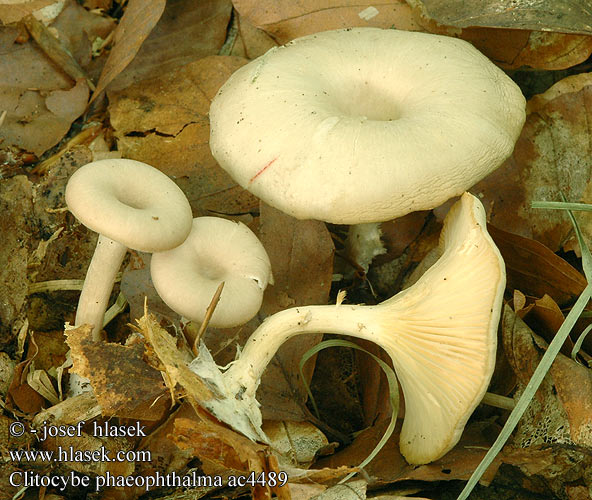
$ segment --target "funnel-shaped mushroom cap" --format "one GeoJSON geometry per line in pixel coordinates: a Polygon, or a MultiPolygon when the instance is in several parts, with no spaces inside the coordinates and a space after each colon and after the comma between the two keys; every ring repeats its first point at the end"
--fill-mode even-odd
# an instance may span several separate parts
{"type": "MultiPolygon", "coordinates": [[[[497,330],[505,285],[505,268],[500,253],[486,230],[485,211],[478,199],[466,192],[451,209],[445,220],[441,238],[441,257],[413,286],[376,306],[346,304],[294,307],[269,316],[253,333],[245,345],[239,357],[225,373],[218,376],[217,388],[226,397],[208,402],[208,408],[220,418],[255,440],[260,438],[261,415],[255,396],[263,372],[281,345],[293,336],[305,333],[333,333],[349,335],[371,341],[383,347],[391,358],[404,393],[406,412],[401,434],[400,447],[402,453],[411,464],[428,463],[441,457],[456,444],[469,417],[485,393],[495,365],[497,330]]],[[[191,367],[198,373],[212,373],[211,362],[201,357],[191,367]]]]}
{"type": "Polygon", "coordinates": [[[409,463],[420,464],[435,460],[452,448],[458,441],[469,417],[485,393],[495,366],[497,331],[505,285],[505,268],[501,255],[486,230],[486,221],[483,206],[474,196],[466,193],[451,209],[446,218],[441,237],[442,256],[414,285],[378,306],[386,309],[382,315],[385,331],[380,343],[391,356],[404,393],[406,413],[400,440],[400,450],[409,463]]]}
{"type": "Polygon", "coordinates": [[[167,176],[157,169],[139,161],[124,159],[107,159],[93,162],[81,167],[72,175],[67,184],[65,196],[68,208],[82,224],[94,231],[135,250],[150,252],[161,251],[173,248],[183,242],[191,230],[192,214],[190,205],[183,191],[167,176]]]}
{"type": "Polygon", "coordinates": [[[431,209],[466,190],[495,169],[511,154],[525,119],[525,101],[518,87],[498,68],[470,44],[462,40],[436,35],[375,28],[356,28],[319,33],[294,40],[285,46],[274,49],[236,71],[219,91],[210,108],[211,135],[210,146],[215,159],[241,185],[269,204],[297,218],[352,224],[389,220],[417,210],[431,209]]]}
{"type": "Polygon", "coordinates": [[[268,255],[256,235],[244,224],[215,217],[200,217],[194,219],[192,230],[183,244],[169,251],[153,254],[151,264],[151,274],[154,285],[159,295],[169,307],[186,318],[199,322],[203,321],[207,309],[220,283],[224,281],[224,288],[210,322],[211,326],[225,328],[240,325],[250,320],[260,309],[265,288],[272,282],[271,266],[268,255]]]}

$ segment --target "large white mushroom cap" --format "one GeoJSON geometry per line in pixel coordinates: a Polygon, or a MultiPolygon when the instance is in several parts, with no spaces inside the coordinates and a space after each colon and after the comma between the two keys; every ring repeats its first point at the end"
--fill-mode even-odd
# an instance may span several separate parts
{"type": "Polygon", "coordinates": [[[210,146],[217,161],[241,185],[269,204],[297,218],[352,224],[388,220],[416,210],[430,209],[463,192],[496,168],[510,155],[525,120],[525,101],[518,87],[498,68],[470,44],[462,40],[436,35],[375,28],[356,28],[319,33],[294,40],[285,46],[273,49],[235,72],[220,90],[210,108],[211,133],[210,146]]]}
{"type": "Polygon", "coordinates": [[[235,326],[245,323],[255,316],[261,306],[265,288],[272,282],[271,263],[263,246],[254,233],[242,223],[215,217],[200,217],[194,219],[191,232],[183,244],[171,250],[153,254],[151,262],[151,274],[154,285],[159,295],[169,307],[186,318],[199,322],[203,321],[208,307],[220,283],[224,281],[224,286],[220,299],[210,320],[210,325],[223,328],[235,326]]]}

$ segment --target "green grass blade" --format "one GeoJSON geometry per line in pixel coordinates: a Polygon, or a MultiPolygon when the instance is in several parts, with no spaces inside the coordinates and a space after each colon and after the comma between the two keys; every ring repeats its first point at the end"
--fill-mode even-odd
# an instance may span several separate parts
{"type": "Polygon", "coordinates": [[[571,354],[572,359],[575,361],[578,353],[582,346],[583,342],[590,331],[592,331],[592,325],[589,325],[580,335],[575,343],[573,348],[571,354]]]}
{"type": "Polygon", "coordinates": [[[532,208],[548,209],[557,210],[565,210],[588,211],[592,211],[592,204],[580,203],[559,202],[545,201],[534,201],[530,203],[532,208]]]}
{"type": "Polygon", "coordinates": [[[569,207],[574,204],[565,203],[565,197],[561,194],[564,202],[532,202],[533,208],[553,208],[566,210],[574,227],[582,253],[582,263],[588,284],[565,319],[546,351],[528,383],[523,393],[502,429],[498,437],[484,457],[457,498],[457,500],[466,500],[482,476],[502,449],[514,430],[527,408],[564,343],[592,296],[592,256],[581,231],[569,207]]]}
{"type": "Polygon", "coordinates": [[[531,208],[546,208],[566,210],[574,228],[582,254],[582,263],[585,275],[588,282],[592,282],[592,256],[588,247],[586,244],[579,226],[571,210],[583,210],[592,211],[592,204],[576,203],[570,203],[566,202],[563,193],[560,194],[563,200],[562,202],[536,201],[531,202],[531,208]]]}
{"type": "Polygon", "coordinates": [[[506,443],[527,408],[567,337],[592,295],[592,286],[588,285],[578,299],[546,351],[526,387],[522,395],[501,431],[498,437],[486,454],[479,465],[471,476],[465,487],[456,500],[465,500],[506,443]]]}

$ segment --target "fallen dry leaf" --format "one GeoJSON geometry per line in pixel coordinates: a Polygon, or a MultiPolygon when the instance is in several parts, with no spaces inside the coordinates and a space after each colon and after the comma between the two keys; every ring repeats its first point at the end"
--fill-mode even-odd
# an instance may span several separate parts
{"type": "Polygon", "coordinates": [[[316,500],[364,500],[368,497],[366,496],[367,484],[365,480],[356,480],[354,481],[350,481],[345,484],[339,484],[331,487],[314,498],[316,500]]]}
{"type": "Polygon", "coordinates": [[[276,41],[264,31],[256,27],[246,18],[241,16],[237,12],[238,18],[238,22],[239,36],[235,43],[233,50],[232,55],[245,57],[249,59],[253,59],[262,55],[270,49],[278,45],[276,41]]]}
{"type": "MultiPolygon", "coordinates": [[[[592,377],[590,370],[559,353],[556,359],[519,424],[514,440],[515,445],[523,448],[552,444],[564,445],[568,447],[579,446],[587,448],[581,452],[588,453],[592,445],[592,377]]],[[[503,334],[503,348],[518,381],[518,395],[523,391],[538,364],[547,345],[544,340],[537,336],[507,305],[504,309],[502,322],[503,334]]]]}
{"type": "Polygon", "coordinates": [[[282,470],[287,466],[305,468],[310,466],[316,458],[317,453],[326,448],[329,444],[327,439],[322,432],[309,422],[296,422],[269,420],[264,422],[262,428],[269,439],[271,448],[276,454],[282,470]]]}
{"type": "Polygon", "coordinates": [[[130,0],[123,16],[114,33],[114,45],[104,66],[91,102],[126,68],[136,55],[144,41],[148,36],[160,18],[165,8],[166,0],[130,0]]]}
{"type": "Polygon", "coordinates": [[[592,37],[583,35],[577,35],[561,33],[552,33],[544,31],[527,31],[508,29],[480,28],[468,28],[463,30],[459,37],[471,43],[493,61],[505,69],[515,69],[523,67],[529,67],[538,69],[557,70],[568,68],[584,62],[592,52],[592,37]]]}
{"type": "Polygon", "coordinates": [[[236,214],[257,210],[258,199],[241,188],[220,168],[212,156],[209,147],[209,127],[208,114],[210,102],[220,87],[233,72],[248,61],[241,58],[217,56],[212,56],[194,62],[165,74],[158,78],[137,84],[122,91],[109,93],[111,120],[118,142],[118,147],[124,157],[146,162],[175,178],[188,197],[195,217],[215,213],[236,214]]]}
{"type": "MultiPolygon", "coordinates": [[[[230,481],[238,472],[245,476],[252,472],[257,476],[263,472],[276,474],[280,472],[277,468],[277,463],[269,453],[267,447],[256,443],[200,414],[194,419],[176,418],[174,433],[171,437],[177,446],[181,449],[190,450],[193,455],[199,457],[204,465],[204,471],[211,476],[215,473],[230,481]]],[[[252,490],[253,499],[271,499],[272,492],[276,494],[279,499],[291,500],[287,486],[270,487],[257,484],[252,490]]]]}
{"type": "MultiPolygon", "coordinates": [[[[469,190],[479,196],[488,214],[488,221],[497,228],[538,241],[554,252],[562,248],[568,250],[576,246],[572,233],[572,226],[566,213],[560,210],[531,209],[531,201],[560,201],[559,191],[563,192],[569,202],[592,202],[592,153],[589,139],[592,120],[589,102],[592,89],[592,74],[586,73],[568,77],[558,82],[543,94],[535,96],[528,102],[526,122],[512,155],[502,166],[469,190]]],[[[591,213],[577,212],[576,217],[586,235],[592,235],[592,217],[591,213]]],[[[448,203],[435,210],[440,218],[446,212],[448,203]]]]}
{"type": "Polygon", "coordinates": [[[408,0],[410,4],[420,6],[428,16],[441,24],[462,28],[475,26],[498,27],[527,30],[552,31],[588,34],[592,34],[592,16],[587,3],[574,3],[568,0],[551,0],[544,2],[534,2],[530,0],[470,0],[408,0]]]}
{"type": "Polygon", "coordinates": [[[38,348],[31,336],[32,344],[26,359],[16,365],[11,383],[8,390],[6,402],[8,408],[17,409],[26,414],[33,415],[40,411],[43,407],[45,401],[43,397],[32,388],[27,382],[27,376],[31,368],[32,363],[38,352],[38,348]]]}
{"type": "Polygon", "coordinates": [[[144,316],[138,320],[138,324],[149,346],[153,351],[156,359],[160,362],[157,367],[165,376],[165,382],[172,395],[177,384],[186,392],[190,402],[197,406],[213,398],[213,394],[204,381],[187,367],[194,356],[188,351],[178,349],[175,339],[159,326],[154,317],[145,310],[144,316]]]}
{"type": "Polygon", "coordinates": [[[0,5],[0,23],[6,25],[18,22],[19,21],[28,15],[37,11],[51,4],[55,4],[57,0],[36,0],[30,1],[24,0],[20,2],[5,2],[0,5]]]}
{"type": "Polygon", "coordinates": [[[16,45],[15,40],[18,32],[9,30],[3,34],[12,33],[12,37],[0,36],[0,50],[3,55],[0,59],[0,108],[8,112],[0,131],[0,138],[3,142],[3,147],[13,145],[39,155],[59,142],[69,129],[71,124],[85,109],[88,95],[88,90],[85,84],[81,83],[72,88],[69,78],[65,76],[30,42],[16,45]],[[63,110],[53,104],[65,94],[46,95],[54,91],[67,92],[68,104],[63,110]]]}
{"type": "Polygon", "coordinates": [[[32,183],[24,176],[16,176],[9,179],[1,179],[2,187],[0,191],[0,211],[3,215],[0,219],[0,232],[2,236],[2,243],[0,247],[0,283],[4,284],[0,288],[0,349],[4,349],[13,342],[16,332],[13,331],[13,324],[18,320],[24,319],[24,310],[28,287],[27,272],[27,263],[29,251],[32,245],[31,236],[32,228],[30,224],[32,217],[32,183]]]}
{"type": "Polygon", "coordinates": [[[127,346],[111,343],[93,341],[90,329],[87,324],[74,329],[66,330],[67,342],[70,348],[74,372],[90,381],[104,416],[113,416],[145,420],[159,420],[170,407],[170,398],[159,371],[148,365],[144,360],[145,345],[138,340],[127,346]]]}
{"type": "MultiPolygon", "coordinates": [[[[317,221],[299,221],[267,205],[262,203],[259,237],[270,258],[275,284],[266,290],[260,316],[265,317],[287,308],[297,306],[327,303],[332,279],[332,267],[334,248],[330,235],[324,223],[317,221]]],[[[304,418],[303,406],[307,398],[299,373],[300,359],[305,352],[319,342],[321,335],[302,335],[289,340],[278,352],[264,373],[258,392],[258,399],[262,405],[262,412],[265,419],[284,420],[298,420],[304,418]]],[[[306,377],[310,378],[315,364],[310,360],[304,371],[306,377]]]]}
{"type": "MultiPolygon", "coordinates": [[[[399,431],[395,431],[389,440],[372,462],[364,468],[370,487],[376,487],[408,480],[429,481],[467,480],[479,463],[489,448],[497,432],[497,427],[487,423],[473,422],[466,427],[459,443],[449,452],[440,459],[431,463],[420,466],[409,466],[399,451],[399,431]]],[[[344,464],[359,464],[367,457],[382,436],[388,423],[388,419],[384,419],[358,434],[353,442],[348,446],[334,455],[319,460],[314,466],[335,467],[344,464]]],[[[501,463],[501,458],[497,457],[482,478],[481,483],[487,485],[492,481],[501,463]]]]}
{"type": "Polygon", "coordinates": [[[353,27],[365,27],[394,28],[412,31],[421,29],[415,21],[410,7],[402,0],[374,2],[356,2],[352,0],[300,0],[296,1],[286,0],[271,2],[261,2],[257,0],[235,0],[233,4],[242,17],[254,26],[267,32],[277,43],[282,44],[298,37],[326,30],[353,27]]]}
{"type": "Polygon", "coordinates": [[[582,274],[540,242],[501,230],[489,224],[488,231],[494,240],[504,259],[507,275],[507,287],[510,291],[518,289],[528,295],[540,297],[547,294],[560,305],[564,305],[575,300],[582,292],[587,283],[582,274]]]}
{"type": "Polygon", "coordinates": [[[71,77],[74,81],[83,80],[87,81],[90,88],[94,87],[88,78],[85,72],[74,58],[71,53],[46,26],[33,15],[29,15],[22,21],[25,27],[38,46],[46,55],[50,59],[65,73],[71,77]]]}
{"type": "MultiPolygon", "coordinates": [[[[150,78],[154,78],[172,72],[176,69],[203,57],[217,54],[224,42],[232,8],[231,0],[202,0],[198,2],[190,0],[169,0],[161,18],[142,44],[139,50],[134,46],[137,53],[130,64],[115,78],[110,86],[110,90],[121,90],[132,84],[150,78]]],[[[160,1],[158,8],[163,8],[160,1]]],[[[139,19],[134,21],[136,27],[139,19]]],[[[147,11],[152,8],[146,5],[147,11]]]]}
{"type": "Polygon", "coordinates": [[[425,8],[425,4],[417,0],[410,0],[408,4],[412,5],[416,21],[427,32],[461,38],[471,43],[494,62],[506,69],[514,69],[526,66],[539,69],[555,70],[567,68],[585,61],[592,51],[592,37],[584,35],[579,35],[551,32],[539,28],[534,30],[514,29],[499,27],[471,27],[464,27],[460,28],[456,25],[443,24],[431,18],[425,8]]]}
{"type": "MultiPolygon", "coordinates": [[[[533,478],[524,486],[532,492],[529,496],[534,494],[536,499],[551,493],[554,498],[568,498],[567,492],[571,484],[584,481],[592,464],[592,459],[589,453],[582,449],[554,444],[552,445],[532,446],[528,448],[518,448],[510,445],[506,446],[501,454],[504,463],[518,467],[527,478],[533,478]]],[[[589,499],[589,493],[584,498],[589,499]]]]}
{"type": "MultiPolygon", "coordinates": [[[[72,122],[85,111],[88,100],[88,89],[86,83],[80,82],[73,88],[74,81],[40,49],[35,41],[24,39],[18,28],[5,27],[0,33],[0,109],[8,112],[0,131],[0,140],[3,140],[2,149],[13,145],[39,156],[60,141],[68,131],[72,122]]],[[[46,31],[45,38],[54,45],[61,54],[67,53],[67,59],[78,68],[81,77],[88,65],[97,66],[100,61],[91,61],[91,44],[97,36],[107,36],[113,26],[113,22],[98,15],[88,12],[73,1],[69,0],[51,27],[51,31],[59,36],[59,40],[46,31]]]]}
{"type": "Polygon", "coordinates": [[[93,58],[93,45],[98,39],[105,40],[116,27],[115,20],[83,8],[77,1],[68,0],[63,10],[51,26],[52,30],[57,30],[60,40],[78,63],[93,79],[97,71],[101,69],[102,65],[105,61],[101,58],[93,58]]]}

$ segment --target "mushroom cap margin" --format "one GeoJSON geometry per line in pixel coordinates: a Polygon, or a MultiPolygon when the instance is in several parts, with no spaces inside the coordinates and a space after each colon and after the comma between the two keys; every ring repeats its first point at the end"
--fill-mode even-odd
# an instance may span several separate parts
{"type": "Polygon", "coordinates": [[[81,167],[71,176],[66,187],[65,197],[68,208],[81,223],[92,230],[122,244],[131,249],[148,252],[163,251],[177,246],[183,242],[191,230],[192,212],[188,201],[182,190],[166,175],[157,169],[139,161],[124,159],[106,159],[92,162],[81,167]]]}

